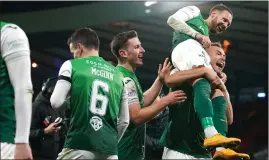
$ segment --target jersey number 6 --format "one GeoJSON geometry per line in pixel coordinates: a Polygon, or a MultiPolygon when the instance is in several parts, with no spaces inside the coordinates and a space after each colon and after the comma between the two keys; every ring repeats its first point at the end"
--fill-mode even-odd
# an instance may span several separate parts
{"type": "Polygon", "coordinates": [[[108,97],[105,95],[98,93],[98,90],[101,89],[105,92],[108,93],[109,91],[109,86],[108,84],[104,82],[99,80],[94,80],[96,81],[93,81],[91,97],[90,106],[90,111],[94,114],[96,114],[100,116],[104,116],[106,113],[107,108],[108,104],[108,97]],[[101,103],[102,104],[97,106],[97,101],[100,101],[101,103]]]}

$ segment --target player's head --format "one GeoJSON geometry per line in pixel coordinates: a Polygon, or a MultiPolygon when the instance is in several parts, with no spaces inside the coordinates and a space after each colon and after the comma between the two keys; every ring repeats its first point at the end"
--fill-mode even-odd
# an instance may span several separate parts
{"type": "Polygon", "coordinates": [[[222,72],[223,68],[224,69],[226,62],[226,55],[223,49],[221,44],[218,42],[214,42],[216,43],[212,43],[210,47],[207,50],[208,55],[209,55],[211,60],[211,64],[215,72],[218,73],[222,72]]]}
{"type": "Polygon", "coordinates": [[[220,4],[215,6],[210,10],[209,17],[210,21],[211,21],[210,31],[211,33],[215,33],[218,34],[223,32],[231,25],[233,17],[233,14],[231,10],[226,6],[222,4],[220,4]]]}
{"type": "Polygon", "coordinates": [[[95,31],[89,28],[80,28],[75,31],[68,40],[67,44],[69,45],[70,51],[74,57],[75,58],[79,58],[83,56],[83,52],[84,53],[88,51],[94,50],[98,51],[99,49],[100,42],[98,37],[95,31]]]}
{"type": "Polygon", "coordinates": [[[143,55],[145,51],[143,47],[142,47],[136,31],[132,30],[131,31],[123,32],[116,35],[113,39],[110,45],[111,51],[117,58],[120,64],[121,63],[128,63],[133,67],[137,67],[143,65],[143,55]]]}

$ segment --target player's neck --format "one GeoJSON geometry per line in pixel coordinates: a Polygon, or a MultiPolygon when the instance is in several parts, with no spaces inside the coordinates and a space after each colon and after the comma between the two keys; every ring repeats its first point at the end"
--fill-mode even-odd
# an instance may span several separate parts
{"type": "Polygon", "coordinates": [[[126,63],[120,62],[118,62],[119,66],[122,66],[127,69],[133,72],[135,72],[136,68],[129,64],[130,63],[124,62],[126,63]]]}
{"type": "Polygon", "coordinates": [[[82,56],[81,54],[81,58],[83,58],[91,56],[99,56],[99,52],[96,50],[90,50],[84,53],[83,54],[82,56]]]}
{"type": "Polygon", "coordinates": [[[213,27],[211,27],[212,25],[211,21],[212,22],[209,18],[208,18],[204,21],[207,23],[209,30],[213,27]]]}

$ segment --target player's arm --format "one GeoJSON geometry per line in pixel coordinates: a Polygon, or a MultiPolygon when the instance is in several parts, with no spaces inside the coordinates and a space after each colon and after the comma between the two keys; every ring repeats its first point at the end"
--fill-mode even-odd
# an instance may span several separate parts
{"type": "Polygon", "coordinates": [[[59,77],[53,92],[50,99],[51,105],[55,110],[60,109],[63,105],[70,90],[71,86],[71,82],[72,66],[70,61],[68,60],[62,65],[60,70],[59,73],[59,77]]]}
{"type": "Polygon", "coordinates": [[[9,24],[3,28],[1,34],[1,54],[6,64],[10,80],[15,92],[15,106],[16,126],[16,130],[15,143],[29,143],[29,136],[31,120],[32,106],[32,100],[33,88],[31,78],[31,69],[30,52],[28,39],[24,31],[17,26],[12,24],[9,24]]]}
{"type": "Polygon", "coordinates": [[[180,85],[185,82],[189,80],[192,80],[204,77],[209,78],[207,77],[212,77],[212,75],[217,75],[214,71],[208,68],[204,67],[197,67],[199,68],[195,68],[188,70],[180,71],[174,72],[176,73],[169,75],[170,74],[166,74],[165,79],[165,83],[167,87],[172,88],[180,85]]]}
{"type": "Polygon", "coordinates": [[[224,92],[223,93],[227,103],[227,107],[226,111],[227,121],[230,126],[233,122],[233,108],[231,103],[230,98],[228,91],[224,92]]]}
{"type": "Polygon", "coordinates": [[[128,103],[129,107],[130,121],[131,121],[137,125],[139,125],[143,124],[152,119],[164,109],[165,109],[168,104],[173,102],[178,102],[182,101],[186,99],[184,92],[180,91],[172,93],[171,94],[160,99],[158,102],[146,107],[143,107],[140,105],[138,97],[137,92],[134,81],[126,81],[127,90],[128,96],[128,103]]]}
{"type": "Polygon", "coordinates": [[[144,105],[146,106],[150,105],[154,102],[156,98],[159,94],[163,86],[163,82],[160,80],[159,76],[158,76],[151,87],[145,92],[143,93],[144,99],[144,105]]]}
{"type": "Polygon", "coordinates": [[[138,99],[137,90],[135,83],[132,79],[126,78],[125,79],[125,83],[127,91],[128,104],[129,108],[130,121],[131,121],[137,125],[143,124],[148,121],[155,117],[156,115],[166,107],[167,103],[163,101],[159,102],[159,103],[148,106],[149,107],[141,108],[144,106],[140,106],[139,97],[138,99]]]}
{"type": "Polygon", "coordinates": [[[124,86],[122,94],[121,103],[120,112],[119,112],[117,128],[118,132],[118,142],[120,141],[129,124],[130,119],[129,114],[128,102],[127,91],[126,87],[124,86]]]}
{"type": "Polygon", "coordinates": [[[194,38],[198,32],[193,29],[188,25],[186,24],[186,20],[187,21],[193,18],[198,16],[200,13],[200,9],[195,6],[188,6],[181,9],[180,9],[175,13],[168,18],[167,23],[170,27],[171,27],[176,31],[186,34],[194,38]]]}

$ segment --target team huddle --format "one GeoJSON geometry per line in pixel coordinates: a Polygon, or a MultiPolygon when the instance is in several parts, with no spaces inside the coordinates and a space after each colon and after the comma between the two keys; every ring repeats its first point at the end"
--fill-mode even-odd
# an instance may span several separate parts
{"type": "MultiPolygon", "coordinates": [[[[114,66],[99,56],[99,48],[100,44],[98,36],[91,28],[82,28],[75,31],[68,40],[68,45],[74,59],[65,61],[60,69],[57,83],[50,99],[52,108],[56,110],[61,109],[66,99],[70,96],[70,105],[71,119],[63,150],[59,154],[57,159],[126,159],[135,160],[144,158],[145,150],[144,141],[145,123],[151,120],[169,106],[169,120],[160,141],[164,146],[163,159],[227,159],[236,158],[249,159],[248,154],[238,153],[234,150],[240,145],[241,140],[237,138],[230,138],[226,137],[228,125],[233,123],[233,111],[226,85],[227,76],[222,72],[226,62],[226,55],[220,43],[210,41],[209,34],[219,34],[223,32],[231,25],[233,17],[232,11],[224,5],[220,4],[212,8],[207,19],[204,19],[196,6],[188,6],[180,9],[168,18],[167,24],[174,29],[172,47],[171,60],[165,59],[164,63],[159,65],[158,75],[150,88],[144,93],[135,74],[136,68],[143,66],[143,55],[145,51],[139,39],[137,32],[132,30],[117,34],[112,40],[110,45],[111,51],[116,57],[119,65],[114,66]],[[157,98],[164,84],[171,89],[169,94],[161,98],[157,98]]],[[[0,127],[1,159],[32,159],[31,149],[29,145],[29,137],[33,89],[31,80],[30,53],[28,38],[22,29],[14,24],[1,22],[0,88],[0,127]]]]}

